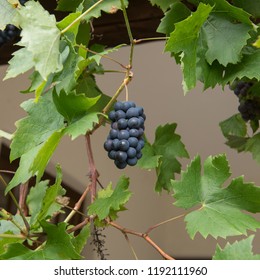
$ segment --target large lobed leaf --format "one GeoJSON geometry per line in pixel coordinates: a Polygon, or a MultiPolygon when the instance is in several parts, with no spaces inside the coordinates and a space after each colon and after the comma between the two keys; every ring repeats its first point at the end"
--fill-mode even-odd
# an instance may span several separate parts
{"type": "Polygon", "coordinates": [[[112,187],[112,183],[109,184],[107,188],[98,192],[98,195],[94,202],[90,205],[88,209],[88,213],[91,215],[97,215],[100,221],[110,216],[111,218],[115,218],[117,213],[118,212],[124,210],[124,205],[127,203],[131,196],[131,192],[128,190],[129,182],[129,178],[122,176],[119,180],[114,190],[112,187]]]}
{"type": "Polygon", "coordinates": [[[155,134],[155,139],[154,144],[146,143],[143,151],[143,157],[139,160],[138,164],[141,168],[148,169],[152,169],[156,168],[157,176],[157,180],[155,188],[156,192],[160,192],[164,189],[171,192],[172,187],[171,183],[171,179],[174,179],[175,177],[174,173],[180,173],[181,169],[181,165],[177,158],[188,158],[189,156],[186,150],[184,145],[181,141],[181,137],[177,134],[175,132],[177,124],[166,124],[166,125],[158,127],[155,134]]]}
{"type": "Polygon", "coordinates": [[[42,226],[44,231],[47,235],[47,242],[40,249],[32,250],[19,243],[13,243],[8,245],[6,251],[0,255],[0,259],[25,260],[76,260],[81,259],[81,257],[74,247],[72,243],[72,238],[66,231],[66,223],[61,223],[57,225],[51,224],[46,222],[42,222],[42,226]]]}
{"type": "Polygon", "coordinates": [[[44,80],[47,80],[48,75],[59,71],[63,68],[60,59],[60,53],[59,49],[60,41],[60,32],[56,25],[56,20],[54,16],[49,14],[40,4],[39,2],[32,1],[28,1],[25,6],[23,6],[17,10],[17,22],[22,29],[21,36],[21,41],[18,42],[18,45],[26,48],[25,52],[23,48],[15,52],[13,58],[10,62],[10,66],[7,72],[5,79],[15,77],[20,74],[31,68],[32,64],[40,74],[44,80]],[[23,67],[21,67],[18,57],[20,57],[23,56],[23,67]]]}
{"type": "Polygon", "coordinates": [[[218,245],[216,249],[215,253],[213,257],[213,260],[260,260],[260,254],[253,254],[252,248],[252,244],[254,236],[252,235],[247,238],[240,241],[237,241],[232,244],[228,243],[227,244],[223,249],[218,245]]]}
{"type": "Polygon", "coordinates": [[[234,178],[226,188],[223,188],[223,184],[227,181],[230,176],[228,162],[225,155],[219,155],[215,157],[208,157],[204,163],[204,175],[201,174],[201,163],[199,155],[191,162],[186,171],[182,172],[180,180],[172,180],[172,184],[174,192],[175,202],[176,206],[188,209],[195,206],[200,207],[185,216],[187,230],[192,240],[198,231],[205,238],[211,234],[214,238],[221,237],[225,238],[228,236],[246,234],[247,230],[255,230],[260,227],[260,223],[251,216],[244,213],[240,210],[245,210],[253,213],[260,212],[260,188],[251,183],[244,183],[242,177],[234,178]]]}

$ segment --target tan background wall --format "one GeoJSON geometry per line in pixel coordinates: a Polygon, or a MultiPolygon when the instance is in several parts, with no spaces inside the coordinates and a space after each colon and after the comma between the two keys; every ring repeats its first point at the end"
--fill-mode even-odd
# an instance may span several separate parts
{"type": "MultiPolygon", "coordinates": [[[[159,42],[136,46],[134,58],[134,78],[129,87],[130,98],[139,104],[144,106],[147,117],[146,126],[147,137],[152,141],[154,136],[154,131],[158,125],[173,122],[178,122],[177,132],[182,138],[191,157],[200,154],[203,160],[211,154],[226,153],[231,165],[231,170],[234,177],[244,174],[246,181],[254,181],[260,185],[259,166],[252,159],[250,154],[238,154],[225,145],[218,123],[237,112],[238,100],[228,89],[224,92],[219,88],[202,93],[201,85],[184,97],[181,84],[182,79],[180,68],[167,54],[163,54],[163,44],[159,42]]],[[[120,175],[124,173],[132,178],[130,188],[134,194],[127,206],[129,210],[121,213],[118,223],[138,231],[144,231],[150,226],[164,220],[176,216],[184,211],[172,206],[173,198],[165,193],[159,195],[153,192],[155,177],[154,172],[143,171],[136,168],[128,168],[124,171],[120,171],[115,168],[112,161],[107,158],[103,147],[103,143],[110,128],[106,127],[96,132],[93,137],[93,147],[97,167],[101,175],[100,180],[105,185],[111,181],[115,182],[120,175]]],[[[186,233],[184,224],[182,220],[167,224],[156,230],[150,235],[166,251],[176,257],[210,257],[215,250],[215,242],[211,237],[206,240],[197,235],[193,242],[186,233]]],[[[60,162],[63,168],[65,182],[82,191],[87,184],[88,165],[83,137],[72,142],[68,138],[64,139],[58,148],[48,168],[53,173],[55,162],[60,162]]],[[[0,83],[0,129],[13,132],[15,128],[13,123],[24,114],[19,106],[22,100],[28,97],[18,93],[18,91],[27,87],[28,82],[24,76],[19,78],[0,83]]],[[[110,254],[109,259],[128,259],[133,257],[122,234],[114,229],[109,229],[105,231],[107,235],[107,246],[110,254]]],[[[112,95],[120,84],[123,77],[119,74],[108,74],[98,78],[99,85],[105,93],[112,95]]],[[[160,258],[158,254],[141,240],[135,237],[130,237],[140,259],[156,259],[160,258]]],[[[114,54],[115,58],[127,65],[129,48],[125,48],[114,54]]],[[[117,65],[104,61],[105,67],[109,69],[117,69],[117,65]]],[[[259,233],[255,242],[257,251],[260,252],[259,233]]],[[[7,67],[0,67],[0,75],[1,81],[7,67]]],[[[183,167],[190,161],[182,159],[183,167]]],[[[88,249],[87,256],[91,257],[92,251],[88,249]]]]}

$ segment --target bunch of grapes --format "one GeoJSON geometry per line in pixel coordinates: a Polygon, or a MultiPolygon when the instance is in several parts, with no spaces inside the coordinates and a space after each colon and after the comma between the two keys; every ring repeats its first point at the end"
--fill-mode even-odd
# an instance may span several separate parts
{"type": "Polygon", "coordinates": [[[142,107],[138,107],[134,102],[128,101],[123,102],[116,102],[114,106],[114,110],[109,113],[109,118],[111,121],[111,129],[108,137],[104,144],[104,148],[108,153],[108,157],[113,160],[116,166],[120,169],[124,169],[127,165],[132,166],[136,165],[137,161],[143,156],[141,151],[144,146],[144,141],[143,137],[144,131],[144,124],[146,117],[142,107]]]}
{"type": "Polygon", "coordinates": [[[238,110],[245,121],[247,121],[252,120],[250,121],[258,120],[260,117],[260,104],[258,98],[256,98],[253,94],[251,89],[254,84],[254,83],[241,80],[240,81],[236,81],[232,84],[230,88],[234,91],[235,95],[239,98],[239,103],[238,110]]]}
{"type": "MultiPolygon", "coordinates": [[[[6,43],[13,41],[14,39],[20,35],[20,29],[19,29],[13,25],[12,24],[8,24],[4,30],[0,30],[0,47],[6,43]]],[[[19,0],[20,4],[23,5],[28,1],[26,0],[19,0]]]]}

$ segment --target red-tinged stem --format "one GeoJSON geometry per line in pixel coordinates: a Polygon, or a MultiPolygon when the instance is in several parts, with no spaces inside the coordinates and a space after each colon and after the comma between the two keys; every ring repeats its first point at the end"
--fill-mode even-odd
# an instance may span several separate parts
{"type": "Polygon", "coordinates": [[[89,163],[89,177],[91,182],[90,186],[91,202],[91,204],[94,200],[96,196],[97,180],[97,179],[99,175],[96,169],[94,159],[91,145],[91,141],[90,134],[87,133],[85,136],[86,140],[86,145],[88,157],[89,163]]]}
{"type": "Polygon", "coordinates": [[[174,258],[169,255],[160,248],[148,235],[149,234],[137,232],[133,230],[125,228],[118,224],[112,221],[108,221],[108,224],[121,231],[124,235],[124,236],[127,234],[131,234],[142,238],[147,242],[154,248],[157,250],[157,251],[164,259],[169,260],[174,260],[174,258]]]}

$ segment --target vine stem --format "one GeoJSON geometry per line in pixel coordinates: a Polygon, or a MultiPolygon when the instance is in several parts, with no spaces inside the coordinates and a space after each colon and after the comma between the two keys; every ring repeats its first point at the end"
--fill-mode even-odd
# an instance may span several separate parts
{"type": "Polygon", "coordinates": [[[179,215],[164,221],[156,224],[148,228],[146,232],[144,233],[148,234],[153,230],[160,226],[175,220],[183,217],[187,215],[189,213],[186,213],[179,215]]]}
{"type": "MultiPolygon", "coordinates": [[[[73,209],[72,210],[69,214],[64,221],[66,223],[68,223],[71,219],[76,213],[79,213],[79,210],[87,195],[90,189],[90,186],[88,186],[83,193],[80,198],[76,203],[73,209]]],[[[84,215],[83,212],[82,214],[84,215]]]]}
{"type": "MultiPolygon", "coordinates": [[[[20,206],[14,195],[11,190],[8,193],[11,197],[15,205],[20,212],[20,214],[22,218],[25,225],[27,231],[26,234],[30,231],[30,226],[21,208],[20,207],[20,206]]],[[[3,183],[5,186],[6,188],[7,186],[7,184],[2,176],[0,174],[0,179],[3,183]]],[[[20,227],[19,228],[20,230],[20,227]]]]}
{"type": "Polygon", "coordinates": [[[138,258],[133,246],[132,245],[128,236],[127,233],[122,232],[131,250],[136,260],[138,260],[138,258]]]}
{"type": "Polygon", "coordinates": [[[169,260],[174,260],[174,258],[169,255],[165,252],[150,238],[148,234],[144,233],[137,232],[130,229],[125,228],[118,224],[112,221],[108,221],[108,224],[121,231],[124,235],[127,234],[131,234],[142,238],[158,251],[158,252],[164,259],[169,260]]]}
{"type": "Polygon", "coordinates": [[[147,41],[157,41],[155,40],[159,41],[163,40],[167,40],[171,37],[152,37],[150,38],[146,38],[134,39],[133,43],[134,42],[136,44],[147,41]]]}
{"type": "Polygon", "coordinates": [[[105,0],[100,0],[97,2],[88,9],[82,14],[78,17],[70,24],[65,28],[62,31],[61,29],[61,34],[64,34],[65,33],[72,27],[80,21],[90,12],[101,3],[105,0]]]}
{"type": "MultiPolygon", "coordinates": [[[[28,214],[28,209],[26,203],[26,198],[28,193],[29,181],[25,182],[27,183],[21,184],[20,183],[19,192],[19,205],[24,215],[27,216],[28,214]]],[[[20,214],[19,212],[20,212],[18,209],[17,213],[20,214]]]]}
{"type": "Polygon", "coordinates": [[[89,173],[89,177],[91,182],[90,186],[91,202],[91,204],[94,200],[96,196],[97,179],[99,175],[96,169],[94,159],[91,144],[91,140],[90,135],[88,132],[85,136],[86,141],[86,145],[89,162],[89,169],[90,169],[89,173]]]}
{"type": "Polygon", "coordinates": [[[127,67],[118,61],[107,55],[102,54],[94,51],[81,45],[76,44],[75,46],[79,48],[81,48],[88,52],[89,52],[95,55],[102,56],[100,57],[105,58],[117,64],[121,67],[125,69],[127,69],[127,67]]]}
{"type": "Polygon", "coordinates": [[[15,238],[22,239],[26,239],[26,237],[25,236],[20,234],[16,235],[10,234],[0,234],[0,238],[15,238]]]}

